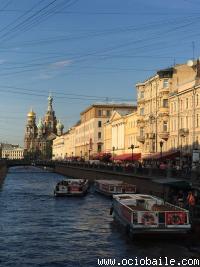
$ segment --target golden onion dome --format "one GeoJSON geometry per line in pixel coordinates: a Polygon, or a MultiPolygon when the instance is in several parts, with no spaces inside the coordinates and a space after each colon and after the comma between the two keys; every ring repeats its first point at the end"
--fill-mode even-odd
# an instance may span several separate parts
{"type": "Polygon", "coordinates": [[[28,112],[27,116],[30,117],[35,117],[35,115],[36,115],[32,109],[28,112]]]}

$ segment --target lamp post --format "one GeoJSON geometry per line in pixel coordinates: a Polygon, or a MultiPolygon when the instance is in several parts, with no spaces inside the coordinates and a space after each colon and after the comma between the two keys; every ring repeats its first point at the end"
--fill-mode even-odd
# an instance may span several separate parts
{"type": "Polygon", "coordinates": [[[160,144],[160,157],[162,161],[162,148],[164,143],[161,139],[160,144]]]}
{"type": "Polygon", "coordinates": [[[81,159],[82,161],[82,150],[80,151],[81,159]]]}
{"type": "Polygon", "coordinates": [[[91,150],[90,148],[88,152],[89,154],[89,161],[90,159],[90,154],[91,150]]]}
{"type": "Polygon", "coordinates": [[[132,150],[132,164],[133,162],[133,150],[135,147],[132,143],[131,146],[128,148],[132,150]]]}
{"type": "Polygon", "coordinates": [[[115,147],[113,145],[112,150],[113,153],[112,160],[114,166],[114,155],[115,147]]]}

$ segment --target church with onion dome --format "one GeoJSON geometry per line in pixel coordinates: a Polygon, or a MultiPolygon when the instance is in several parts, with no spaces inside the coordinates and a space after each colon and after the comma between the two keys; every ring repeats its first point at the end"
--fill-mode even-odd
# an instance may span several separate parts
{"type": "Polygon", "coordinates": [[[53,99],[51,95],[48,98],[48,106],[47,111],[44,117],[39,119],[38,124],[36,124],[36,115],[32,108],[31,109],[28,113],[27,116],[27,121],[25,130],[24,145],[24,149],[25,157],[33,159],[51,159],[52,155],[52,147],[53,141],[57,136],[61,136],[62,135],[64,126],[63,125],[60,121],[56,119],[55,112],[52,105],[53,99]]]}

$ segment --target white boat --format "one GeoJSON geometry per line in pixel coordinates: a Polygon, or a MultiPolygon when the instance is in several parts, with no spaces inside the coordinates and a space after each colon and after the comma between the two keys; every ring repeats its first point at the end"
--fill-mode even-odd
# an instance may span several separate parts
{"type": "Polygon", "coordinates": [[[89,186],[88,180],[84,179],[65,179],[61,181],[57,183],[57,184],[54,191],[54,196],[81,196],[86,194],[88,190],[89,186]]]}
{"type": "Polygon", "coordinates": [[[96,191],[105,195],[110,196],[117,194],[128,193],[136,193],[136,186],[131,184],[126,183],[122,181],[116,180],[96,180],[95,183],[95,191],[96,191]]]}
{"type": "Polygon", "coordinates": [[[185,209],[178,207],[166,202],[159,198],[150,195],[136,194],[123,194],[119,195],[113,196],[113,203],[111,209],[111,215],[113,212],[113,218],[126,228],[127,232],[132,235],[136,234],[159,233],[186,233],[191,230],[191,225],[189,219],[189,212],[185,209]]]}

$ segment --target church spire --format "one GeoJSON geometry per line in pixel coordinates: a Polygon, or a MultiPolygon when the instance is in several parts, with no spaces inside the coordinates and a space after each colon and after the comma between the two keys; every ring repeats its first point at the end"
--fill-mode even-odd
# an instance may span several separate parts
{"type": "Polygon", "coordinates": [[[48,101],[48,112],[52,112],[53,110],[52,104],[53,100],[53,98],[51,94],[49,94],[48,101]]]}

